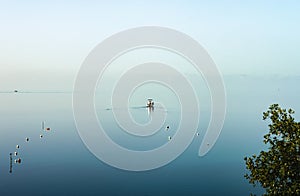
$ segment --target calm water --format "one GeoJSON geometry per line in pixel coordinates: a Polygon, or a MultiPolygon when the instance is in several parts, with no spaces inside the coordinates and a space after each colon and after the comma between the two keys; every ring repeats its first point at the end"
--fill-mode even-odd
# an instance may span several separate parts
{"type": "MultiPolygon", "coordinates": [[[[267,130],[267,122],[261,121],[262,113],[272,103],[278,103],[285,107],[291,107],[300,113],[300,106],[298,102],[300,95],[299,81],[300,77],[259,76],[225,76],[225,82],[227,93],[227,114],[223,130],[216,144],[206,156],[198,157],[197,153],[209,120],[209,100],[206,92],[201,95],[201,117],[198,129],[200,136],[195,137],[188,149],[176,160],[161,168],[145,172],[132,172],[120,170],[107,165],[99,160],[88,151],[78,135],[73,118],[72,103],[72,93],[0,93],[0,123],[0,195],[14,195],[18,194],[27,195],[248,195],[253,189],[243,177],[246,172],[243,159],[244,156],[257,153],[263,148],[262,137],[267,130]],[[13,172],[9,174],[9,152],[15,153],[17,143],[20,147],[18,157],[22,158],[21,164],[13,164],[13,172]],[[41,131],[41,121],[45,121],[46,127],[51,127],[51,131],[41,131]],[[29,142],[24,141],[29,136],[29,142]],[[42,133],[44,138],[39,138],[42,133]]],[[[112,110],[101,101],[101,93],[95,96],[99,101],[96,106],[99,119],[105,128],[111,130],[108,134],[113,140],[128,148],[139,150],[144,150],[163,145],[174,132],[167,132],[163,130],[156,134],[152,138],[139,140],[122,132],[113,119],[112,110]]],[[[176,100],[170,91],[154,97],[158,100],[169,100],[165,104],[168,109],[166,123],[172,128],[178,126],[178,120],[180,115],[176,100]]],[[[142,108],[145,99],[140,96],[144,91],[135,94],[132,99],[130,112],[135,120],[140,123],[146,123],[149,119],[147,108],[142,108]]],[[[152,114],[165,111],[158,108],[152,114]]],[[[261,190],[256,189],[256,193],[260,194],[261,190]]],[[[297,112],[296,117],[300,118],[297,112]]]]}

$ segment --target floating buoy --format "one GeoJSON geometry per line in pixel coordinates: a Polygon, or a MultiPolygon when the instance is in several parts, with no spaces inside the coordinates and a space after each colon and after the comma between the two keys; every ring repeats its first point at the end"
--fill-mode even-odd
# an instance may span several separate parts
{"type": "Polygon", "coordinates": [[[19,163],[20,164],[21,163],[21,159],[19,158],[15,160],[15,163],[19,163]]]}
{"type": "Polygon", "coordinates": [[[19,145],[16,145],[16,149],[19,149],[19,145]]]}
{"type": "Polygon", "coordinates": [[[166,126],[166,131],[168,131],[170,127],[168,126],[170,125],[166,126]]]}
{"type": "Polygon", "coordinates": [[[14,152],[14,155],[17,156],[18,154],[18,152],[14,152]]]}
{"type": "Polygon", "coordinates": [[[44,135],[40,135],[40,138],[44,137],[42,136],[44,135]]]}
{"type": "Polygon", "coordinates": [[[25,137],[26,142],[30,141],[29,140],[28,136],[26,139],[25,137]]]}
{"type": "Polygon", "coordinates": [[[12,153],[10,153],[10,168],[9,172],[12,173],[12,153]]]}
{"type": "Polygon", "coordinates": [[[50,128],[48,127],[47,126],[46,131],[50,131],[50,128]]]}
{"type": "Polygon", "coordinates": [[[171,136],[168,136],[168,137],[169,142],[172,138],[171,136]]]}
{"type": "Polygon", "coordinates": [[[197,131],[196,136],[199,136],[201,134],[198,132],[197,131]]]}

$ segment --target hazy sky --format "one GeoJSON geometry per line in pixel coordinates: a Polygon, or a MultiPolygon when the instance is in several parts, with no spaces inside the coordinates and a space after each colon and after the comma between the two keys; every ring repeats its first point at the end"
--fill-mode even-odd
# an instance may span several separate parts
{"type": "Polygon", "coordinates": [[[195,1],[161,1],[157,0],[145,1],[63,1],[17,1],[11,0],[9,1],[1,1],[0,12],[0,90],[8,90],[16,88],[37,89],[44,87],[48,89],[72,89],[74,79],[84,59],[91,50],[106,37],[123,30],[139,26],[152,25],[169,27],[183,32],[194,38],[206,48],[224,75],[231,74],[255,74],[266,75],[271,74],[294,75],[300,75],[300,10],[300,1],[294,1],[195,1]]]}

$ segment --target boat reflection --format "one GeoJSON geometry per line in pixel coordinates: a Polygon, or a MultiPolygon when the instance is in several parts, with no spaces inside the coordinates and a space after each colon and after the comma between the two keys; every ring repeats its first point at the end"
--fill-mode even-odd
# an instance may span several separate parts
{"type": "Polygon", "coordinates": [[[151,113],[154,112],[154,106],[147,107],[148,109],[148,115],[151,116],[151,113]]]}

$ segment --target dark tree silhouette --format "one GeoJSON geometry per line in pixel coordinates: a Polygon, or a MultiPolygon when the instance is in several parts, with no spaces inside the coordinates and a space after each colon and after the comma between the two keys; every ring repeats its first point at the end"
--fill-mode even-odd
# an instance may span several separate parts
{"type": "Polygon", "coordinates": [[[295,121],[292,115],[295,112],[291,109],[287,110],[282,108],[277,104],[272,104],[266,112],[263,113],[263,120],[271,119],[271,124],[269,124],[269,133],[264,136],[264,143],[268,145],[268,151],[261,151],[258,156],[254,155],[244,158],[246,162],[246,168],[251,172],[245,175],[245,177],[253,186],[260,184],[266,191],[264,195],[300,195],[300,127],[300,123],[295,121]]]}

